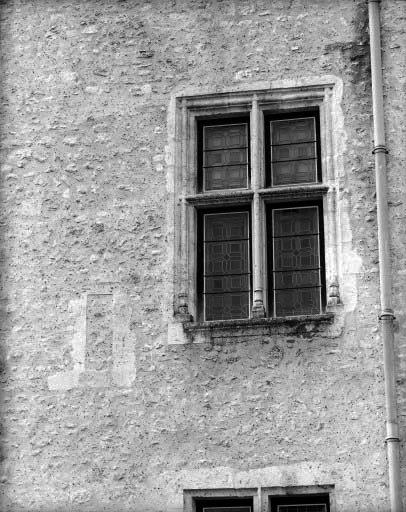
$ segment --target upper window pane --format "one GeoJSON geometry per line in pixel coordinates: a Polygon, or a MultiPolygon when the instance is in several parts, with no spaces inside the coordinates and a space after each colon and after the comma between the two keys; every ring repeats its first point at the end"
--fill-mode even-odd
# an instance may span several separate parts
{"type": "Polygon", "coordinates": [[[305,183],[310,183],[317,182],[317,142],[316,121],[315,117],[307,117],[303,118],[299,118],[276,120],[269,121],[270,139],[270,154],[271,182],[272,186],[276,186],[305,183]]]}
{"type": "Polygon", "coordinates": [[[203,131],[203,191],[231,189],[248,188],[248,127],[247,123],[239,123],[235,124],[204,126],[203,131]]]}

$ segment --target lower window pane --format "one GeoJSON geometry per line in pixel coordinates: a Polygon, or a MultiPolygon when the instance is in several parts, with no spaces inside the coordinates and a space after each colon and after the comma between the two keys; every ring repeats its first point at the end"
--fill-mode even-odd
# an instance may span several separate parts
{"type": "Polygon", "coordinates": [[[205,294],[205,302],[206,320],[237,319],[247,318],[249,315],[249,292],[238,293],[216,294],[205,294]]]}
{"type": "Polygon", "coordinates": [[[247,273],[249,270],[249,257],[248,253],[249,249],[249,245],[248,240],[232,240],[234,241],[214,242],[207,242],[205,245],[205,273],[208,275],[218,274],[222,275],[247,273]]]}
{"type": "Polygon", "coordinates": [[[243,188],[247,188],[247,164],[243,165],[235,165],[216,167],[209,167],[204,170],[204,181],[205,179],[204,187],[206,191],[215,190],[243,188]]]}
{"type": "Polygon", "coordinates": [[[249,275],[236,275],[234,276],[224,276],[206,277],[205,284],[205,293],[218,293],[235,292],[248,291],[250,286],[249,281],[249,275]]]}
{"type": "Polygon", "coordinates": [[[286,289],[293,288],[310,287],[314,287],[319,286],[320,282],[320,274],[319,270],[308,270],[310,271],[275,272],[275,289],[286,289]]]}
{"type": "Polygon", "coordinates": [[[249,317],[250,305],[250,275],[251,275],[249,230],[249,211],[232,212],[204,213],[203,218],[204,229],[202,242],[204,246],[203,251],[204,260],[202,267],[203,272],[202,281],[202,294],[205,320],[240,319],[249,317]]]}
{"type": "Polygon", "coordinates": [[[310,160],[298,160],[296,161],[272,163],[272,182],[273,186],[281,185],[317,182],[317,159],[312,159],[310,160]]]}
{"type": "Polygon", "coordinates": [[[315,288],[290,289],[280,290],[275,290],[275,310],[276,316],[286,316],[312,314],[319,314],[321,306],[320,293],[320,287],[315,288]]]}

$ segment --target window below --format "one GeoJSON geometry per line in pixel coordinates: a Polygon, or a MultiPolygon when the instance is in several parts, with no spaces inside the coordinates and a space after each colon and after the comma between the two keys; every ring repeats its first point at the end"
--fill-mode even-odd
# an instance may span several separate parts
{"type": "Polygon", "coordinates": [[[184,512],[335,512],[334,485],[307,485],[305,486],[283,487],[238,488],[224,489],[219,488],[184,490],[184,512]]]}

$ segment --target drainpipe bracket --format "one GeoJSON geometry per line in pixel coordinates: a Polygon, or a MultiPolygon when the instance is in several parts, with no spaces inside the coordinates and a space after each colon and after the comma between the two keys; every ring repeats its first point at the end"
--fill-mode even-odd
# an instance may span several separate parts
{"type": "Polygon", "coordinates": [[[383,153],[388,154],[389,152],[386,147],[387,146],[382,145],[378,145],[373,147],[375,148],[372,150],[372,154],[381,153],[383,153]]]}

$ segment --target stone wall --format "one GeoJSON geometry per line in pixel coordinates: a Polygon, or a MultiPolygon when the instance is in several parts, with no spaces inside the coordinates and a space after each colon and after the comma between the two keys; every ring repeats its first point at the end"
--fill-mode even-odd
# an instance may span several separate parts
{"type": "MultiPolygon", "coordinates": [[[[337,511],[388,511],[387,471],[384,441],[384,399],[381,343],[378,331],[379,293],[369,57],[366,1],[276,0],[97,0],[6,0],[1,3],[1,241],[1,336],[2,425],[1,508],[4,512],[125,512],[182,512],[184,489],[245,488],[304,485],[334,485],[333,499],[337,511]],[[347,300],[337,314],[335,329],[304,335],[262,335],[180,346],[168,338],[168,316],[173,275],[167,252],[173,240],[169,221],[173,204],[167,189],[168,111],[172,94],[181,89],[204,87],[213,91],[253,86],[260,81],[300,80],[329,74],[342,83],[342,173],[339,178],[340,263],[347,300]]],[[[395,302],[398,323],[399,396],[403,438],[405,434],[406,337],[404,248],[405,230],[405,63],[404,54],[406,3],[399,0],[382,1],[384,59],[395,302]]]]}

